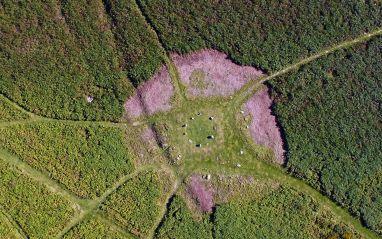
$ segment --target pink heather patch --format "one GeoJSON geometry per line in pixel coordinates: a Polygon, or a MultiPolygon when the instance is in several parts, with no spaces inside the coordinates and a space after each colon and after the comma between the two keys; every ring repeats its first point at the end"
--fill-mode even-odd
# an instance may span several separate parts
{"type": "Polygon", "coordinates": [[[152,128],[148,127],[144,129],[141,136],[144,141],[147,142],[151,141],[155,141],[155,133],[152,128]]]}
{"type": "Polygon", "coordinates": [[[190,182],[188,186],[188,192],[194,200],[195,199],[198,203],[201,211],[206,212],[212,212],[212,209],[214,205],[213,200],[213,190],[211,186],[212,185],[206,185],[206,182],[203,182],[203,180],[201,176],[193,175],[190,182]]]}
{"type": "Polygon", "coordinates": [[[183,56],[176,54],[172,54],[171,56],[180,74],[182,83],[188,88],[188,94],[192,96],[227,96],[232,95],[235,91],[239,89],[247,82],[251,79],[255,79],[262,75],[261,71],[253,67],[247,66],[241,66],[234,63],[230,60],[226,54],[213,50],[202,50],[198,52],[183,56]]]}
{"type": "Polygon", "coordinates": [[[133,96],[128,99],[125,105],[126,116],[129,118],[136,118],[144,114],[150,115],[160,111],[165,111],[171,109],[171,106],[169,102],[174,93],[174,89],[170,79],[170,76],[166,67],[164,65],[159,71],[153,78],[139,86],[136,92],[133,96]]]}
{"type": "Polygon", "coordinates": [[[266,88],[255,93],[255,95],[245,104],[247,112],[252,116],[252,121],[250,127],[250,132],[256,144],[263,145],[273,149],[278,163],[281,164],[284,162],[284,154],[283,143],[280,130],[277,125],[275,116],[271,115],[271,109],[272,101],[268,93],[266,88]]]}

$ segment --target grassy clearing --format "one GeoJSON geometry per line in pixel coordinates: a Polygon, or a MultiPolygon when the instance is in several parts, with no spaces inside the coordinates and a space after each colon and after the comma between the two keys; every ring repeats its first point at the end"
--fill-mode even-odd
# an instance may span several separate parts
{"type": "Polygon", "coordinates": [[[242,64],[259,66],[268,71],[276,71],[306,56],[317,52],[323,48],[381,26],[382,3],[378,1],[360,1],[356,0],[346,1],[312,1],[304,0],[294,1],[286,0],[281,2],[276,0],[268,1],[205,1],[201,0],[195,1],[139,0],[150,20],[157,30],[166,50],[185,53],[204,48],[213,48],[226,52],[237,62],[242,64]]]}
{"type": "Polygon", "coordinates": [[[124,142],[123,130],[117,127],[106,127],[99,125],[90,125],[67,124],[60,122],[41,122],[41,123],[18,125],[0,129],[0,146],[8,150],[33,167],[44,172],[81,198],[93,198],[99,196],[108,188],[112,185],[121,177],[133,171],[133,164],[129,152],[124,142]]]}
{"type": "Polygon", "coordinates": [[[70,219],[78,213],[78,209],[74,208],[74,205],[70,203],[51,190],[39,183],[33,181],[19,172],[19,169],[9,164],[2,160],[0,160],[0,176],[1,180],[0,191],[0,205],[2,209],[6,211],[9,215],[27,236],[33,238],[43,238],[52,237],[61,230],[70,219]]]}
{"type": "Polygon", "coordinates": [[[167,197],[171,190],[173,178],[168,172],[161,170],[163,171],[148,171],[139,173],[137,176],[129,180],[122,185],[113,193],[107,197],[104,203],[100,206],[102,214],[108,219],[115,221],[115,223],[124,229],[139,237],[144,237],[148,235],[154,226],[158,216],[160,216],[160,205],[164,204],[167,197]]]}
{"type": "MultiPolygon", "coordinates": [[[[249,147],[242,138],[240,129],[232,126],[237,124],[233,118],[236,113],[239,113],[240,109],[236,112],[228,111],[229,103],[218,99],[200,100],[189,101],[184,104],[184,108],[179,108],[167,113],[156,115],[149,120],[160,135],[161,143],[171,161],[171,163],[182,169],[181,172],[187,174],[188,169],[192,170],[192,165],[197,164],[201,162],[215,164],[227,164],[233,166],[244,163],[251,164],[256,162],[254,158],[273,161],[274,156],[270,150],[264,147],[253,144],[249,147]],[[213,139],[207,137],[213,135],[213,139]],[[185,123],[188,126],[184,127],[185,123]]],[[[243,124],[242,128],[245,128],[243,124]]]]}
{"type": "Polygon", "coordinates": [[[30,115],[23,111],[14,107],[10,101],[1,95],[0,96],[0,121],[4,121],[6,122],[20,120],[24,120],[29,118],[31,116],[30,115]]]}
{"type": "Polygon", "coordinates": [[[382,74],[381,61],[381,47],[382,41],[380,37],[349,49],[340,51],[309,64],[299,70],[277,78],[272,81],[273,93],[276,98],[276,106],[275,110],[286,133],[286,139],[288,143],[288,169],[297,177],[303,179],[360,218],[364,225],[382,234],[382,202],[378,199],[382,188],[381,149],[381,143],[382,133],[380,123],[382,118],[380,105],[381,85],[380,75],[382,74]]]}
{"type": "Polygon", "coordinates": [[[136,237],[123,231],[111,223],[102,218],[97,214],[83,221],[67,233],[61,238],[65,239],[86,238],[94,238],[115,239],[132,239],[136,237]]]}

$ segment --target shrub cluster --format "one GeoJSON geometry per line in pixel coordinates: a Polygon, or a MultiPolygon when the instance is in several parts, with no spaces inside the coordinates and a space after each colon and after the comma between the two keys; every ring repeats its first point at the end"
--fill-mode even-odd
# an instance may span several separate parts
{"type": "Polygon", "coordinates": [[[358,45],[350,49],[339,51],[309,64],[297,71],[271,81],[276,104],[275,111],[285,132],[288,149],[288,161],[287,166],[291,173],[305,180],[359,217],[366,226],[382,234],[382,149],[382,106],[381,102],[382,88],[382,38],[380,37],[366,43],[358,45]]]}
{"type": "Polygon", "coordinates": [[[198,218],[194,216],[192,212],[180,196],[175,196],[172,200],[169,206],[168,211],[156,233],[156,238],[248,238],[330,238],[362,238],[354,230],[338,220],[333,214],[322,207],[311,198],[292,189],[287,187],[281,187],[265,197],[247,201],[243,201],[237,200],[230,202],[217,205],[214,212],[210,215],[204,214],[198,218]]]}
{"type": "Polygon", "coordinates": [[[17,109],[10,104],[9,101],[4,98],[5,97],[0,96],[0,122],[3,121],[10,121],[28,119],[29,117],[30,116],[26,113],[22,111],[17,109]]]}
{"type": "Polygon", "coordinates": [[[193,1],[171,0],[139,0],[149,18],[159,33],[160,38],[167,50],[180,53],[186,53],[207,47],[216,49],[224,52],[241,64],[257,66],[268,71],[276,71],[297,60],[318,51],[325,47],[374,29],[382,25],[382,2],[373,0],[360,1],[356,0],[328,0],[322,1],[300,0],[281,0],[235,1],[230,0],[214,1],[197,0],[193,1]]]}
{"type": "Polygon", "coordinates": [[[207,215],[202,218],[198,220],[194,220],[191,210],[187,206],[180,196],[174,196],[172,199],[167,212],[160,226],[156,231],[155,238],[173,238],[186,239],[201,238],[205,239],[212,238],[212,226],[209,222],[209,216],[207,215]]]}
{"type": "Polygon", "coordinates": [[[0,129],[0,147],[7,149],[35,168],[48,174],[53,179],[58,181],[71,191],[80,197],[85,198],[93,198],[102,194],[106,189],[110,187],[121,177],[130,173],[133,169],[133,165],[129,156],[129,152],[124,143],[124,131],[118,128],[110,128],[98,125],[91,125],[67,124],[59,122],[45,122],[39,123],[20,125],[0,129]]]}
{"type": "Polygon", "coordinates": [[[119,49],[123,54],[124,63],[124,67],[127,71],[129,78],[133,83],[136,86],[152,77],[164,62],[165,53],[161,48],[155,32],[150,28],[145,19],[141,14],[134,0],[127,0],[123,1],[115,0],[105,0],[106,9],[110,17],[113,24],[113,30],[119,49]]]}
{"type": "Polygon", "coordinates": [[[0,30],[1,34],[0,51],[0,92],[27,109],[37,114],[53,118],[83,120],[106,120],[115,121],[119,120],[123,112],[123,103],[134,89],[128,77],[137,85],[152,76],[163,62],[163,53],[154,34],[149,28],[133,1],[112,1],[110,9],[106,3],[106,10],[102,0],[89,1],[85,0],[68,0],[60,1],[56,0],[40,1],[29,0],[25,1],[9,1],[0,3],[0,30]]]}
{"type": "Polygon", "coordinates": [[[119,225],[126,230],[140,237],[146,237],[154,225],[154,224],[160,215],[160,205],[165,204],[165,197],[171,185],[168,181],[168,176],[159,172],[149,171],[138,174],[139,175],[128,181],[123,185],[114,193],[110,195],[100,208],[105,217],[116,222],[119,225]]]}
{"type": "MultiPolygon", "coordinates": [[[[51,192],[47,188],[40,184],[33,181],[25,175],[21,174],[19,169],[0,160],[0,209],[5,211],[10,215],[17,225],[19,225],[29,238],[51,238],[64,228],[76,212],[71,204],[60,196],[51,192]]],[[[0,234],[3,239],[4,235],[0,234]]]]}
{"type": "Polygon", "coordinates": [[[67,233],[63,237],[63,239],[67,239],[88,238],[92,238],[115,239],[131,239],[136,237],[131,235],[131,237],[126,233],[120,232],[111,225],[106,221],[105,223],[105,219],[101,219],[98,215],[95,215],[83,221],[79,224],[73,228],[67,233]]]}

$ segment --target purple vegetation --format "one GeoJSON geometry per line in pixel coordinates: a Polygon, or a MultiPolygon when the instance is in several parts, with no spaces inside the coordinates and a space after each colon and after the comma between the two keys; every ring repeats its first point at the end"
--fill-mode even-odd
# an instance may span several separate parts
{"type": "Polygon", "coordinates": [[[153,77],[153,78],[139,86],[136,91],[134,95],[127,100],[125,104],[126,117],[131,118],[136,118],[144,114],[150,115],[160,111],[165,111],[171,109],[170,100],[174,93],[174,90],[167,67],[163,66],[153,77]]]}
{"type": "Polygon", "coordinates": [[[204,182],[201,176],[193,175],[191,178],[191,180],[188,185],[188,192],[191,196],[191,197],[197,201],[201,211],[206,212],[212,212],[212,209],[214,205],[213,198],[213,190],[211,185],[204,182]]]}
{"type": "Polygon", "coordinates": [[[271,114],[271,110],[272,100],[269,95],[266,88],[255,93],[255,95],[245,104],[247,112],[252,116],[252,121],[249,128],[250,129],[250,133],[256,144],[267,146],[273,150],[277,159],[277,163],[282,164],[284,163],[284,154],[283,143],[280,130],[277,125],[275,116],[271,114]]]}
{"type": "Polygon", "coordinates": [[[144,129],[141,135],[142,139],[146,142],[153,141],[155,141],[155,134],[154,130],[150,127],[148,127],[144,129]]]}
{"type": "Polygon", "coordinates": [[[175,64],[179,72],[182,83],[188,88],[188,94],[192,96],[229,96],[239,89],[247,82],[252,79],[255,79],[262,75],[261,71],[253,67],[247,66],[241,66],[236,64],[229,60],[227,55],[218,51],[208,49],[187,55],[172,54],[171,57],[175,64]]]}

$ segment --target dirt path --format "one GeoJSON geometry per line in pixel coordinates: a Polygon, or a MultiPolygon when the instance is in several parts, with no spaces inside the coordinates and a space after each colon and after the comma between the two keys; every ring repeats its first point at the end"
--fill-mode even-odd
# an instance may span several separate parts
{"type": "MultiPolygon", "coordinates": [[[[227,166],[223,166],[219,164],[206,166],[207,165],[194,165],[190,168],[185,168],[184,171],[196,170],[200,168],[204,169],[207,168],[212,171],[219,172],[233,172],[243,174],[250,174],[265,178],[273,178],[307,194],[329,209],[342,220],[352,226],[367,238],[379,238],[377,234],[362,226],[360,222],[349,214],[347,210],[340,207],[318,191],[300,180],[291,176],[283,170],[270,165],[262,161],[258,160],[254,163],[255,167],[243,167],[239,169],[227,166]]],[[[26,163],[4,150],[0,150],[0,157],[10,163],[22,169],[25,174],[37,181],[60,193],[62,196],[79,205],[82,210],[80,214],[71,221],[55,238],[60,238],[72,228],[96,211],[109,195],[114,192],[129,179],[135,176],[140,172],[149,169],[159,169],[163,165],[153,165],[145,166],[128,175],[121,178],[100,197],[94,200],[83,200],[78,198],[44,174],[33,168],[26,163]]],[[[340,49],[346,48],[365,41],[382,34],[382,28],[374,31],[325,49],[317,53],[270,75],[255,81],[250,82],[234,95],[229,109],[237,110],[256,90],[260,84],[287,73],[313,61],[340,49]]],[[[103,121],[87,121],[61,120],[41,117],[27,111],[4,96],[16,108],[28,113],[31,117],[30,119],[17,121],[0,123],[0,127],[6,127],[18,124],[52,121],[73,124],[98,124],[110,127],[111,126],[126,128],[128,125],[125,123],[118,123],[103,121]]],[[[166,63],[169,68],[176,92],[174,101],[178,104],[186,103],[186,99],[184,86],[180,83],[178,74],[175,66],[167,55],[166,63]]],[[[159,37],[145,15],[138,2],[136,6],[153,30],[160,41],[159,37]]],[[[156,227],[154,227],[150,236],[153,236],[157,227],[165,214],[165,207],[162,211],[161,216],[156,223],[156,227]]],[[[172,193],[176,192],[177,188],[180,184],[179,177],[172,193]]],[[[235,118],[232,116],[232,124],[235,125],[235,118]]],[[[171,198],[171,194],[167,199],[171,198]]]]}
{"type": "Polygon", "coordinates": [[[50,177],[39,171],[35,169],[28,164],[17,157],[11,154],[4,149],[0,149],[0,158],[6,162],[12,165],[21,170],[22,173],[27,176],[33,180],[38,182],[44,185],[53,192],[57,193],[69,201],[74,203],[80,206],[86,203],[86,200],[80,199],[72,193],[69,192],[64,186],[50,178],[50,177]]]}
{"type": "Polygon", "coordinates": [[[89,201],[84,205],[84,209],[78,216],[73,218],[69,224],[65,226],[65,228],[54,238],[61,238],[69,231],[97,210],[102,203],[106,200],[109,195],[113,193],[126,182],[139,174],[140,172],[151,169],[155,169],[159,167],[161,167],[157,165],[147,165],[149,166],[144,166],[136,170],[132,173],[128,175],[126,175],[120,178],[113,186],[108,189],[98,198],[94,200],[89,201]]]}
{"type": "Polygon", "coordinates": [[[167,68],[168,68],[171,79],[174,86],[174,90],[175,92],[174,97],[172,101],[173,104],[180,104],[186,100],[186,90],[182,83],[180,81],[180,77],[178,73],[177,69],[175,65],[172,61],[169,55],[165,49],[162,42],[160,38],[157,30],[153,25],[146,14],[145,13],[143,8],[139,2],[139,0],[134,0],[136,6],[135,6],[138,11],[149,27],[152,31],[156,38],[159,44],[159,46],[164,53],[165,60],[167,68]]]}
{"type": "Polygon", "coordinates": [[[150,234],[148,234],[147,238],[153,238],[155,237],[155,233],[163,220],[167,212],[168,206],[169,203],[171,199],[176,193],[178,189],[181,184],[181,180],[178,178],[174,183],[173,188],[169,194],[168,194],[166,199],[162,207],[159,215],[157,219],[154,223],[154,225],[151,230],[150,234]]]}
{"type": "Polygon", "coordinates": [[[239,102],[240,105],[246,101],[249,97],[253,95],[257,84],[262,84],[272,79],[285,74],[293,70],[295,70],[306,64],[307,64],[321,57],[329,54],[341,49],[347,48],[359,43],[364,42],[372,38],[377,36],[382,35],[382,29],[377,29],[377,30],[367,33],[361,35],[353,39],[348,40],[341,43],[324,49],[310,56],[305,58],[298,62],[294,64],[287,66],[281,70],[273,73],[270,75],[262,78],[257,81],[251,81],[245,86],[243,88],[239,93],[234,96],[235,100],[239,102]]]}

